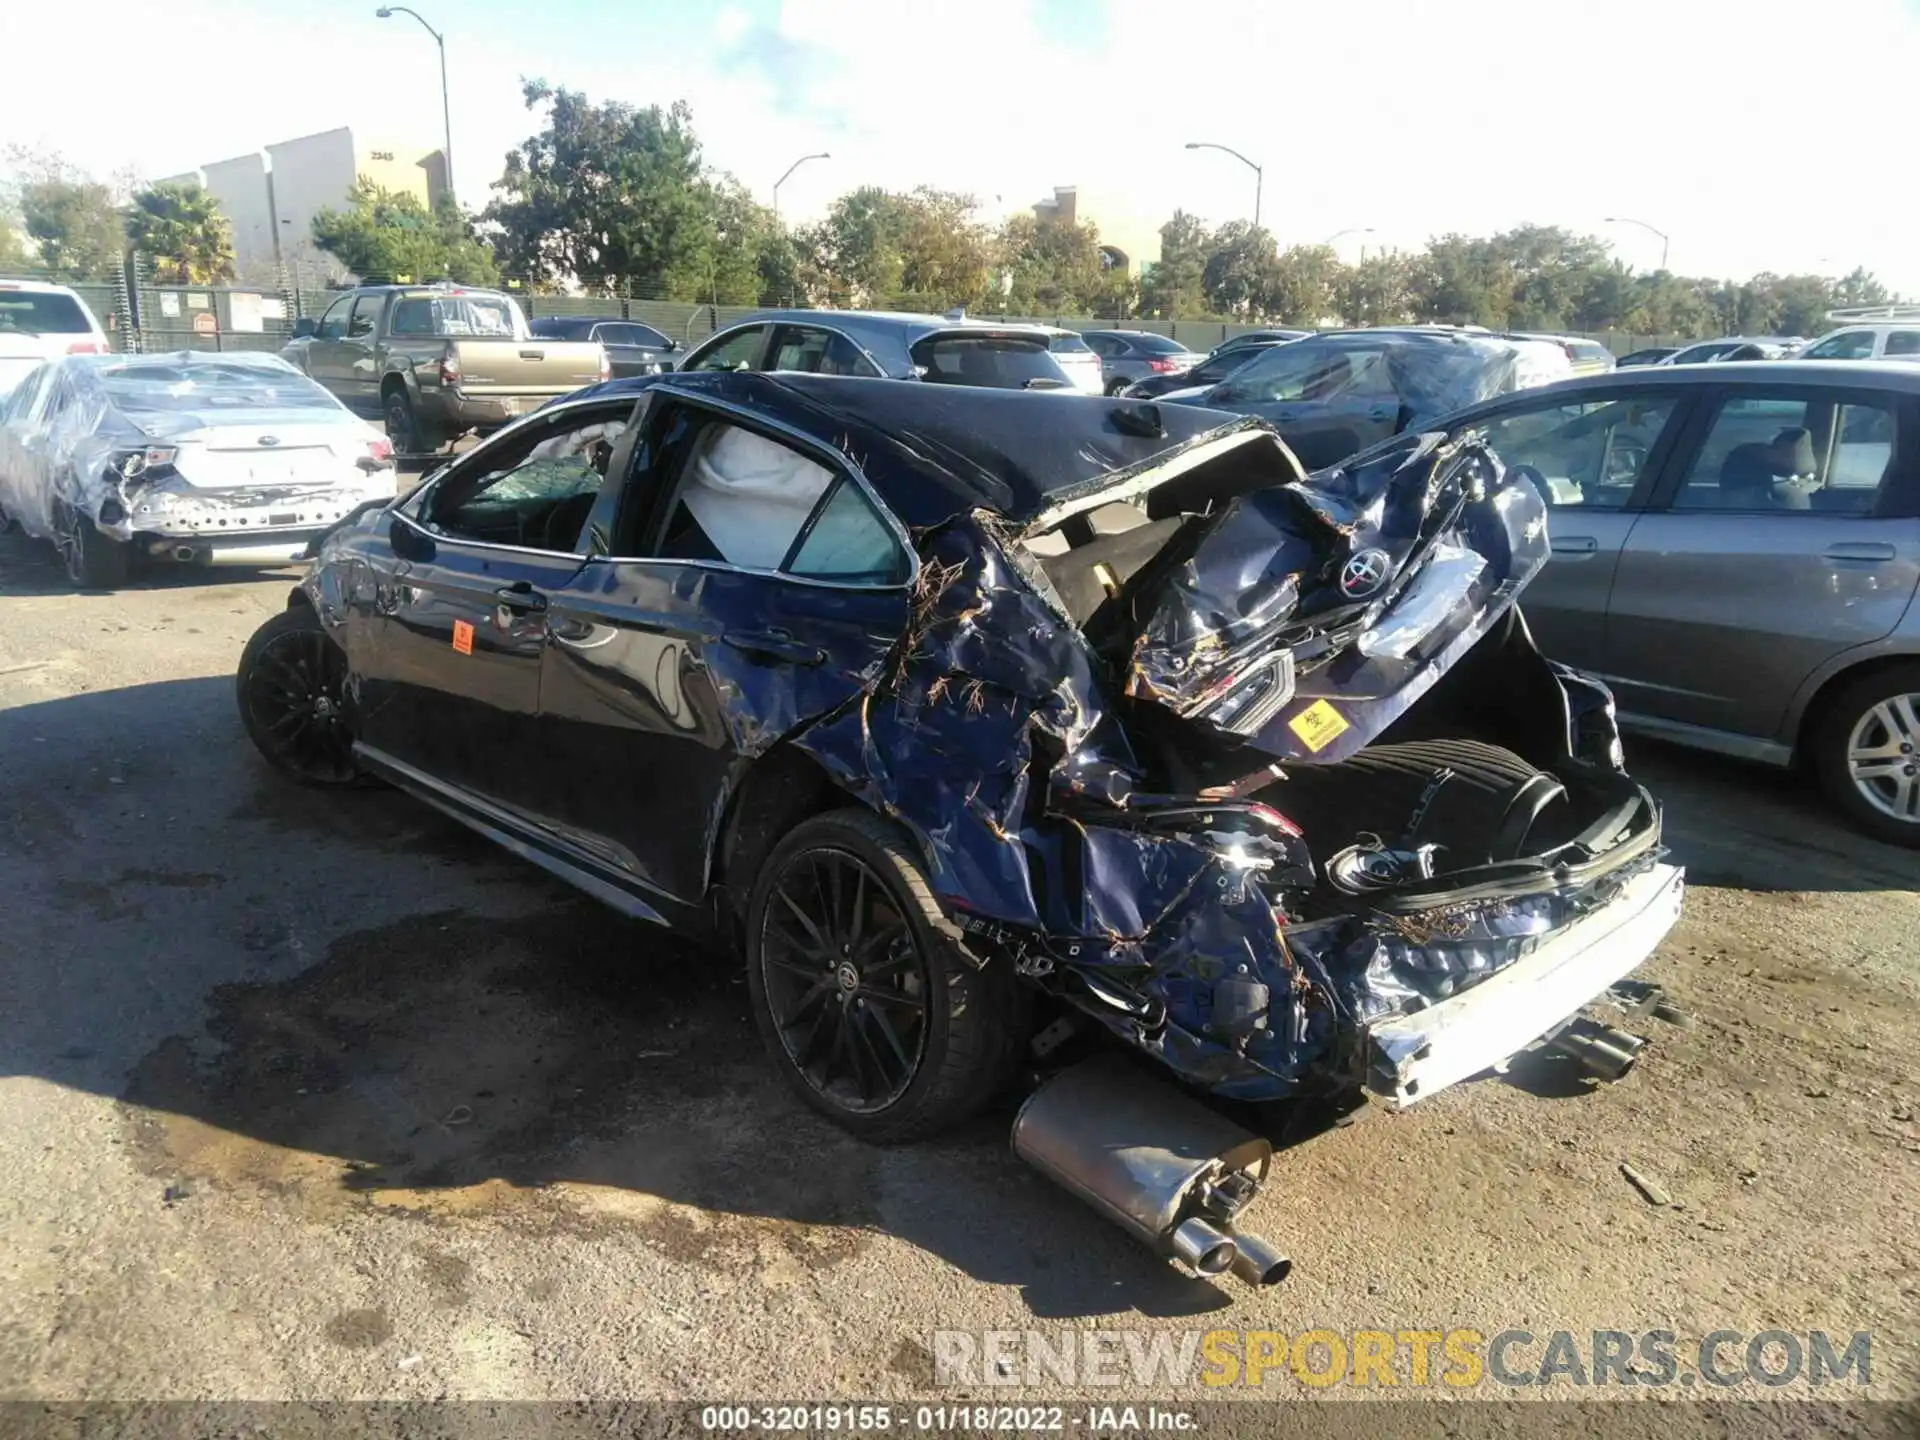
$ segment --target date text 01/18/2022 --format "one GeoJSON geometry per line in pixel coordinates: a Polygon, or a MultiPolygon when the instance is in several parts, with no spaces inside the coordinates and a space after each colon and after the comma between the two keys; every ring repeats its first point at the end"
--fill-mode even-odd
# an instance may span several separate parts
{"type": "Polygon", "coordinates": [[[1194,1431],[1198,1426],[1191,1412],[1152,1405],[1104,1405],[1075,1408],[1057,1405],[924,1404],[910,1407],[881,1404],[735,1405],[703,1406],[699,1417],[702,1430],[721,1432],[767,1431],[801,1433],[814,1432],[881,1433],[895,1430],[918,1433],[967,1432],[1021,1433],[1078,1431],[1092,1434],[1140,1431],[1194,1431]]]}

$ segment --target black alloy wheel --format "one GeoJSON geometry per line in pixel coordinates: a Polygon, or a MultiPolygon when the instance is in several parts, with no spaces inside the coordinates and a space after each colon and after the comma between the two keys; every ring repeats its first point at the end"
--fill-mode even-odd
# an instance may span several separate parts
{"type": "Polygon", "coordinates": [[[317,615],[303,604],[273,617],[257,631],[245,648],[236,677],[236,695],[244,725],[255,746],[273,767],[301,784],[318,787],[339,787],[358,783],[363,777],[354,757],[344,698],[347,669],[343,653],[325,632],[317,615]]]}
{"type": "Polygon", "coordinates": [[[747,919],[748,977],[757,1021],[769,1052],[792,1088],[811,1106],[861,1138],[882,1142],[922,1138],[965,1119],[992,1098],[1012,1073],[1028,1012],[1005,964],[978,965],[961,951],[957,934],[932,897],[911,847],[897,829],[865,810],[844,810],[805,821],[777,846],[757,876],[747,919]]]}
{"type": "Polygon", "coordinates": [[[850,851],[822,848],[807,852],[777,880],[761,934],[761,961],[769,1008],[786,1052],[807,1083],[839,1107],[861,1114],[882,1109],[899,1099],[913,1079],[926,1049],[930,973],[909,927],[871,867],[850,851]]]}

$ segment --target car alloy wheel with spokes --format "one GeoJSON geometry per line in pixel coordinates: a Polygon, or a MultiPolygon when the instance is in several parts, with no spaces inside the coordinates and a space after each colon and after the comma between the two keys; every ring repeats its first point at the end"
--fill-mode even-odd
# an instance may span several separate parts
{"type": "Polygon", "coordinates": [[[929,973],[913,934],[873,869],[849,851],[822,848],[809,853],[776,881],[762,924],[760,958],[768,1002],[782,1045],[805,1081],[838,1107],[857,1112],[877,1111],[897,1101],[911,1083],[925,1050],[929,973]]]}
{"type": "Polygon", "coordinates": [[[848,808],[809,818],[792,828],[757,869],[746,917],[747,977],[756,1020],[768,1052],[793,1090],[808,1104],[861,1138],[881,1142],[919,1139],[951,1126],[979,1110],[1010,1079],[1024,1041],[1032,1002],[1005,964],[982,963],[962,952],[960,936],[931,893],[912,842],[900,828],[864,809],[848,808]]]}
{"type": "Polygon", "coordinates": [[[1809,737],[1810,758],[1828,798],[1862,830],[1891,843],[1920,848],[1920,663],[1902,660],[1863,672],[1822,702],[1809,737]]]}
{"type": "Polygon", "coordinates": [[[1901,693],[1888,696],[1861,714],[1848,737],[1846,762],[1852,782],[1868,804],[1903,823],[1920,825],[1920,694],[1901,693]]]}
{"type": "Polygon", "coordinates": [[[299,782],[320,787],[353,784],[362,777],[353,755],[345,702],[346,658],[323,629],[317,615],[304,605],[271,618],[246,646],[236,679],[237,698],[247,732],[264,757],[276,768],[299,782]]]}

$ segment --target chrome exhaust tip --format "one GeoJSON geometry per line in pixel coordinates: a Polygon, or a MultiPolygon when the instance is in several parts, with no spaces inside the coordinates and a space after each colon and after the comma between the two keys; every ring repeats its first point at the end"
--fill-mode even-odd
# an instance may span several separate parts
{"type": "Polygon", "coordinates": [[[1286,1279],[1292,1267],[1291,1259],[1269,1243],[1255,1236],[1236,1233],[1233,1237],[1236,1247],[1236,1254],[1231,1267],[1233,1275],[1251,1286],[1260,1287],[1277,1284],[1286,1279]]]}
{"type": "Polygon", "coordinates": [[[1611,1082],[1620,1079],[1632,1069],[1646,1041],[1642,1037],[1578,1016],[1551,1039],[1550,1048],[1568,1056],[1587,1073],[1597,1079],[1611,1082]]]}
{"type": "Polygon", "coordinates": [[[1207,1278],[1231,1272],[1250,1285],[1274,1284],[1290,1271],[1290,1260],[1266,1241],[1234,1231],[1233,1220],[1252,1201],[1271,1164],[1272,1145],[1114,1055],[1087,1060],[1048,1079],[1025,1101],[1012,1127],[1012,1149],[1022,1160],[1188,1273],[1207,1278]]]}
{"type": "Polygon", "coordinates": [[[1209,1276],[1221,1274],[1234,1267],[1238,1259],[1237,1241],[1222,1233],[1204,1220],[1196,1217],[1187,1220],[1176,1226],[1169,1237],[1170,1247],[1174,1258],[1198,1275],[1209,1276]]]}

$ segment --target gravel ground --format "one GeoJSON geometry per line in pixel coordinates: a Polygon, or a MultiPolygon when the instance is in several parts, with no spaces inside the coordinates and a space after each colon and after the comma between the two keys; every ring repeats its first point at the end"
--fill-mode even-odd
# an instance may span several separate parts
{"type": "MultiPolygon", "coordinates": [[[[1545,1062],[1460,1087],[1399,1117],[1371,1111],[1291,1147],[1249,1221],[1297,1258],[1292,1279],[1264,1293],[1182,1279],[1009,1157],[1002,1112],[938,1143],[888,1152],[856,1144],[793,1104],[758,1051],[736,969],[601,909],[394,792],[315,797],[274,780],[252,754],[233,714],[230,673],[247,634],[283,603],[290,576],[181,574],[117,595],[69,593],[45,549],[0,537],[0,1327],[0,1399],[909,1397],[934,1393],[929,1346],[935,1329],[1475,1328],[1873,1332],[1871,1397],[1918,1395],[1920,1104],[1920,859],[1847,833],[1791,778],[1646,745],[1632,759],[1668,801],[1670,841],[1693,879],[1684,919],[1647,969],[1693,1017],[1686,1027],[1644,1022],[1655,1043],[1624,1082],[1593,1090],[1545,1062]],[[1654,1206],[1620,1174],[1623,1160],[1664,1188],[1672,1203],[1654,1206]]],[[[1276,1372],[1271,1394],[1308,1393],[1276,1372]]]]}

